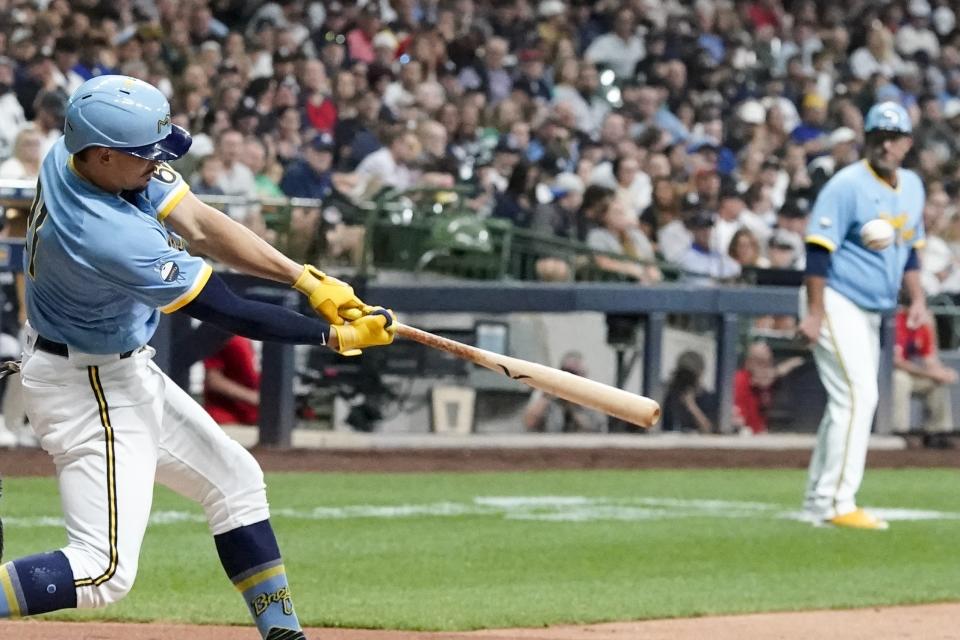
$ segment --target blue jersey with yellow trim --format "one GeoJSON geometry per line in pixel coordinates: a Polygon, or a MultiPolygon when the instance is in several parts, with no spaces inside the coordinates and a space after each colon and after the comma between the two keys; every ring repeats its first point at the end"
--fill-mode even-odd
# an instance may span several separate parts
{"type": "Polygon", "coordinates": [[[43,161],[34,201],[31,207],[24,260],[28,320],[40,335],[85,353],[98,354],[123,353],[144,344],[152,337],[159,319],[159,311],[172,312],[193,299],[209,278],[212,269],[201,259],[187,254],[174,240],[161,222],[190,189],[169,165],[160,165],[145,190],[135,194],[114,194],[102,190],[80,176],[73,167],[73,161],[61,137],[43,161]]]}
{"type": "Polygon", "coordinates": [[[922,247],[925,236],[922,214],[925,196],[922,181],[915,172],[898,168],[897,188],[893,188],[879,177],[864,160],[842,169],[828,181],[818,196],[807,225],[806,242],[821,245],[832,253],[826,284],[862,308],[873,311],[889,310],[895,307],[910,249],[922,247]],[[883,251],[874,251],[864,246],[859,235],[863,224],[876,218],[887,219],[895,229],[895,241],[883,251]]]}

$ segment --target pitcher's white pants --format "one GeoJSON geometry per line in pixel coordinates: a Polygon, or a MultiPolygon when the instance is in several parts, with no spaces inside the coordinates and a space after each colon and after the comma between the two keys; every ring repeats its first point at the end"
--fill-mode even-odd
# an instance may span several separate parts
{"type": "MultiPolygon", "coordinates": [[[[818,430],[817,441],[811,459],[804,506],[807,512],[818,519],[827,519],[856,510],[855,498],[863,477],[869,438],[878,398],[879,343],[880,315],[862,309],[841,294],[828,287],[824,291],[825,318],[813,353],[820,379],[828,395],[827,405],[818,430]]],[[[807,307],[805,291],[801,290],[801,315],[806,315],[807,307]]]]}
{"type": "Polygon", "coordinates": [[[28,418],[43,447],[54,459],[69,543],[63,550],[74,572],[78,607],[103,606],[124,597],[131,587],[136,574],[141,544],[150,513],[155,480],[202,505],[213,535],[267,519],[269,515],[262,470],[247,450],[226,436],[210,416],[151,361],[154,350],[147,346],[128,358],[74,354],[67,358],[32,349],[29,336],[21,370],[28,418]]]}

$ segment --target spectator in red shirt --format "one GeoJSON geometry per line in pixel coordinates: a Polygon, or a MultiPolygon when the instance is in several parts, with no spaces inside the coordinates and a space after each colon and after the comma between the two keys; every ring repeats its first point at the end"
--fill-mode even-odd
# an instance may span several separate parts
{"type": "Polygon", "coordinates": [[[777,381],[802,364],[804,359],[800,357],[792,357],[775,366],[772,350],[766,342],[756,341],[748,347],[743,367],[735,373],[734,403],[743,420],[744,425],[755,434],[766,432],[768,428],[767,421],[767,413],[772,401],[774,387],[777,381]]]}
{"type": "Polygon", "coordinates": [[[378,3],[370,2],[363,7],[358,18],[357,27],[350,31],[346,36],[349,57],[352,61],[370,64],[374,62],[376,58],[373,43],[374,36],[380,31],[382,24],[378,3]]]}
{"type": "Polygon", "coordinates": [[[952,444],[946,434],[953,429],[952,414],[948,386],[958,382],[958,372],[944,365],[938,357],[934,334],[929,323],[913,329],[907,326],[905,310],[899,309],[896,316],[896,342],[894,352],[894,379],[893,400],[894,428],[904,432],[910,430],[910,400],[912,395],[920,395],[924,403],[925,422],[923,426],[925,446],[948,449],[952,444]]]}
{"type": "Polygon", "coordinates": [[[235,424],[258,425],[260,397],[260,374],[256,367],[252,343],[249,339],[237,335],[228,340],[218,352],[204,360],[205,377],[204,386],[204,407],[218,424],[235,424]]]}

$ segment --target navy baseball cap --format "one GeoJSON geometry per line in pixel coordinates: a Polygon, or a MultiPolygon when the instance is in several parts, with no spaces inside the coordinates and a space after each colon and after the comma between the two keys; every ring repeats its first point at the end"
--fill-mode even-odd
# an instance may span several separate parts
{"type": "Polygon", "coordinates": [[[899,104],[889,101],[874,105],[867,113],[864,128],[865,132],[882,131],[898,133],[905,135],[912,135],[912,122],[906,110],[899,104]]]}
{"type": "Polygon", "coordinates": [[[691,229],[706,228],[711,228],[714,224],[714,217],[711,212],[703,210],[696,210],[687,216],[684,221],[686,226],[691,229]]]}
{"type": "Polygon", "coordinates": [[[313,138],[310,143],[310,147],[317,151],[333,151],[335,148],[335,142],[333,136],[328,133],[323,132],[313,138]]]}

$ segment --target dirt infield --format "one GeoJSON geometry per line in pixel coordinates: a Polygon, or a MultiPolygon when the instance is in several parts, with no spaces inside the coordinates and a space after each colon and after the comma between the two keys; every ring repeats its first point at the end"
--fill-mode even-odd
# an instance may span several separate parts
{"type": "MultiPolygon", "coordinates": [[[[640,638],[647,640],[724,640],[759,639],[794,640],[837,637],[839,629],[846,640],[876,640],[885,638],[934,640],[959,638],[960,603],[838,611],[797,612],[525,629],[513,629],[452,633],[439,633],[337,629],[310,630],[308,640],[632,640],[640,638]]],[[[401,450],[397,451],[315,450],[279,451],[261,448],[252,451],[266,471],[361,472],[469,472],[553,469],[803,468],[810,461],[808,450],[607,449],[481,450],[401,450]]],[[[169,638],[189,638],[193,640],[255,640],[259,636],[253,628],[159,624],[67,623],[30,620],[0,623],[0,638],[22,640],[165,640],[169,638]]],[[[960,467],[960,450],[910,449],[869,453],[868,468],[960,467]]],[[[0,473],[9,476],[52,476],[54,468],[45,452],[32,450],[0,450],[0,473]]]]}
{"type": "MultiPolygon", "coordinates": [[[[960,618],[960,604],[937,604],[909,607],[896,607],[838,611],[796,612],[605,624],[578,626],[561,626],[538,629],[510,629],[455,633],[444,633],[327,629],[311,629],[307,634],[308,640],[637,640],[702,640],[707,637],[713,640],[805,640],[842,637],[846,640],[878,640],[895,638],[899,640],[944,640],[958,638],[956,621],[960,618]]],[[[189,638],[193,640],[256,640],[258,634],[251,628],[156,624],[76,623],[19,621],[0,623],[0,637],[21,640],[166,640],[172,638],[189,638]]]]}
{"type": "MultiPolygon", "coordinates": [[[[701,468],[806,468],[811,453],[806,450],[701,449],[444,449],[360,450],[302,449],[282,451],[256,447],[253,451],[265,471],[334,472],[454,472],[519,471],[543,469],[678,469],[701,468]]],[[[867,468],[943,467],[960,468],[960,449],[941,450],[917,448],[891,451],[881,450],[869,453],[867,468]]],[[[0,476],[23,476],[52,475],[55,469],[49,457],[43,450],[0,450],[0,476]]]]}

